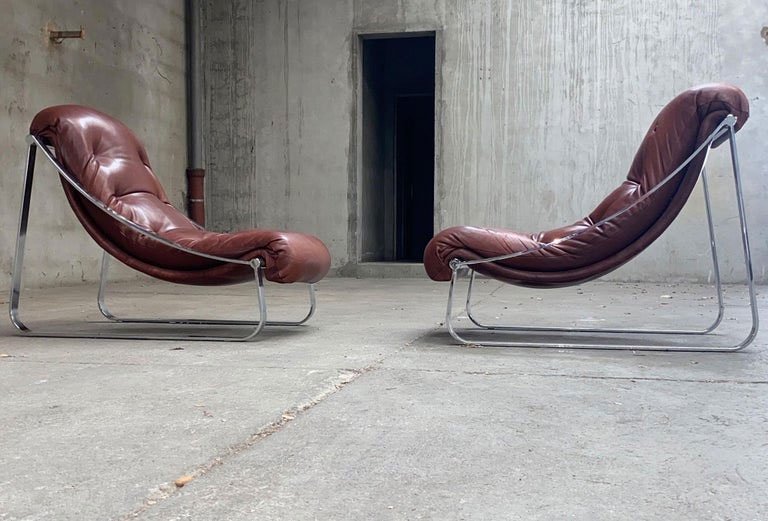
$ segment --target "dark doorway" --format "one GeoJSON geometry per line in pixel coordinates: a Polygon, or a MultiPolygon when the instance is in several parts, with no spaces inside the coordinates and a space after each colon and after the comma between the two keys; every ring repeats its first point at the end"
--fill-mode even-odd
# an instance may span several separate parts
{"type": "Polygon", "coordinates": [[[363,64],[362,85],[362,133],[361,222],[361,261],[421,261],[424,248],[433,234],[434,207],[435,91],[435,34],[420,35],[399,35],[362,37],[363,64]]]}
{"type": "Polygon", "coordinates": [[[421,261],[426,244],[433,237],[434,187],[434,95],[418,95],[397,97],[396,104],[395,147],[396,222],[396,260],[411,261],[421,261]]]}

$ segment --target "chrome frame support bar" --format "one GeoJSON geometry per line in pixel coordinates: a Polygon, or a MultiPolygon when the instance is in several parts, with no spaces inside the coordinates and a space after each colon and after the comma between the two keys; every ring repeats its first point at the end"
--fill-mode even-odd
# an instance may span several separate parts
{"type": "Polygon", "coordinates": [[[707,333],[713,331],[719,326],[723,318],[725,309],[721,277],[717,249],[716,237],[713,218],[713,214],[707,174],[706,167],[703,165],[701,175],[705,204],[710,242],[710,249],[712,258],[713,270],[713,276],[715,281],[718,304],[718,313],[714,322],[702,332],[707,333]]]}
{"type": "Polygon", "coordinates": [[[747,282],[752,319],[752,326],[748,335],[742,343],[736,350],[743,348],[750,344],[758,332],[759,326],[759,320],[754,279],[753,267],[751,258],[751,254],[742,186],[741,175],[734,129],[731,124],[729,136],[729,141],[733,174],[740,222],[742,243],[745,265],[747,282]]]}
{"type": "Polygon", "coordinates": [[[316,305],[314,287],[310,284],[310,310],[302,320],[293,322],[268,322],[266,300],[264,289],[263,261],[257,258],[250,260],[232,259],[198,252],[177,244],[137,225],[108,207],[104,203],[90,195],[74,177],[70,175],[55,158],[47,146],[36,137],[31,135],[26,139],[29,144],[13,267],[9,313],[12,324],[26,336],[72,338],[101,338],[159,340],[249,341],[256,337],[266,325],[297,326],[306,322],[314,313],[316,305]],[[201,331],[182,335],[170,334],[135,333],[110,331],[87,333],[60,331],[32,330],[20,319],[20,301],[25,247],[29,218],[36,154],[38,148],[54,166],[62,178],[92,204],[110,216],[131,229],[169,247],[197,256],[223,262],[251,266],[256,284],[259,313],[258,320],[248,321],[202,320],[195,319],[185,320],[120,319],[111,315],[104,302],[106,276],[108,272],[108,254],[104,251],[98,300],[101,313],[113,322],[145,324],[184,325],[193,331],[201,331]],[[251,329],[243,336],[206,335],[199,326],[243,326],[251,329]]]}
{"type": "MultiPolygon", "coordinates": [[[[257,325],[259,321],[215,319],[170,318],[162,319],[157,319],[115,316],[106,304],[106,291],[108,284],[108,276],[110,256],[105,250],[103,253],[97,302],[98,309],[104,317],[113,322],[121,323],[154,324],[208,325],[215,326],[231,325],[236,326],[252,326],[257,325]]],[[[307,322],[314,314],[316,307],[315,284],[308,284],[309,302],[309,309],[303,318],[297,321],[267,321],[265,325],[270,326],[298,326],[307,322]]]]}
{"type": "Polygon", "coordinates": [[[735,116],[729,115],[691,156],[671,174],[652,190],[630,206],[587,228],[559,240],[544,244],[537,248],[523,252],[472,261],[452,260],[450,266],[452,270],[446,314],[446,325],[451,336],[460,343],[486,346],[624,350],[720,352],[738,351],[749,345],[757,334],[759,321],[743,195],[735,136],[735,116]],[[715,331],[721,323],[725,308],[723,298],[710,196],[704,167],[702,167],[702,175],[714,272],[718,301],[718,314],[711,325],[701,330],[687,330],[599,328],[555,327],[492,325],[483,324],[474,318],[471,311],[471,296],[475,273],[474,265],[512,258],[549,247],[598,227],[619,216],[641,202],[676,175],[700,153],[708,153],[712,143],[722,135],[727,135],[730,147],[746,272],[746,282],[748,290],[752,324],[750,331],[744,339],[735,345],[721,346],[653,344],[628,344],[585,342],[497,341],[481,339],[468,339],[459,334],[453,323],[453,303],[455,286],[462,273],[471,271],[465,306],[468,318],[481,330],[491,330],[538,333],[547,332],[569,333],[577,336],[582,333],[605,334],[636,334],[678,336],[688,338],[707,335],[715,331]]]}

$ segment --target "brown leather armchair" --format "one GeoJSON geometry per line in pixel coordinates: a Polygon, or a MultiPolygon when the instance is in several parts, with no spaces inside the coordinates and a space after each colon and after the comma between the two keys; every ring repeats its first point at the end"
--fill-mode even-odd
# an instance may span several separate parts
{"type": "Polygon", "coordinates": [[[741,89],[730,85],[714,84],[690,89],[680,94],[664,107],[652,124],[638,150],[625,181],[605,198],[588,216],[568,226],[536,233],[523,233],[510,230],[465,226],[452,227],[438,233],[425,248],[424,263],[428,275],[435,281],[451,281],[446,323],[453,337],[464,343],[519,346],[615,348],[681,350],[737,350],[749,344],[756,333],[758,324],[749,247],[735,144],[735,134],[747,121],[749,113],[748,101],[741,89]],[[487,325],[475,319],[471,310],[471,291],[475,272],[509,284],[537,288],[563,287],[587,282],[615,270],[639,254],[664,232],[683,208],[701,173],[703,178],[718,293],[719,313],[712,325],[702,330],[674,330],[589,329],[487,325]],[[626,346],[617,344],[520,341],[497,341],[484,338],[469,340],[461,336],[453,326],[451,309],[454,286],[459,274],[467,270],[471,271],[467,302],[467,315],[479,329],[525,332],[637,333],[679,335],[705,335],[715,330],[722,320],[723,306],[709,196],[704,171],[708,151],[726,140],[730,141],[753,320],[752,328],[746,339],[737,345],[710,349],[700,345],[693,346],[664,343],[648,345],[633,342],[626,346]]]}
{"type": "MultiPolygon", "coordinates": [[[[30,127],[30,144],[13,275],[10,313],[13,324],[22,332],[31,332],[20,319],[19,305],[24,248],[36,152],[39,148],[58,170],[67,199],[79,221],[104,252],[98,302],[102,315],[114,322],[173,324],[174,334],[157,338],[247,340],[256,336],[266,324],[297,325],[309,319],[315,308],[314,284],[326,275],[330,266],[330,255],[324,244],[314,236],[299,233],[257,229],[228,233],[208,232],[172,206],[151,167],[144,147],[127,127],[112,117],[90,108],[74,105],[48,107],[36,115],[30,127]],[[205,285],[226,285],[256,280],[260,314],[259,319],[252,321],[118,318],[108,310],[104,300],[109,256],[149,276],[178,284],[205,285]],[[292,322],[267,322],[263,278],[276,283],[306,282],[309,286],[310,308],[303,320],[292,322]],[[205,334],[203,327],[249,328],[245,334],[237,337],[205,334]],[[177,335],[180,324],[193,328],[190,335],[177,335]]],[[[39,331],[42,336],[78,336],[156,338],[147,334],[136,335],[111,332],[102,334],[73,334],[39,331]]]]}

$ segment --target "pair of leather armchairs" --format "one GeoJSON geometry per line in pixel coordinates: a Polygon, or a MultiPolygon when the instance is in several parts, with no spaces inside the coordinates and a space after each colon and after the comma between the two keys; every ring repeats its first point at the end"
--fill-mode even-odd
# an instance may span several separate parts
{"type": "MultiPolygon", "coordinates": [[[[253,338],[267,322],[262,277],[277,283],[314,283],[326,276],[331,263],[329,251],[317,237],[300,233],[257,229],[231,233],[208,232],[172,206],[151,167],[144,147],[125,125],[105,114],[83,106],[68,105],[46,108],[35,116],[30,128],[30,151],[14,273],[11,315],[15,326],[26,331],[18,312],[22,263],[35,151],[40,148],[59,170],[67,199],[84,228],[105,252],[103,275],[109,255],[146,275],[175,283],[199,285],[233,284],[258,279],[260,319],[249,322],[221,321],[119,320],[106,310],[100,290],[99,303],[106,318],[121,321],[206,325],[250,324],[255,329],[241,339],[253,338]]],[[[724,130],[735,133],[748,119],[748,101],[740,89],[727,85],[706,85],[681,93],[660,112],[638,150],[626,180],[584,219],[563,228],[535,233],[463,226],[450,228],[437,234],[425,249],[424,262],[427,273],[434,281],[454,280],[458,272],[467,268],[507,283],[542,288],[578,284],[606,274],[632,259],[663,233],[684,206],[702,170],[709,148],[728,138],[724,130]]],[[[311,289],[311,313],[314,308],[314,294],[311,289]]],[[[199,338],[219,338],[200,334],[199,338]]]]}

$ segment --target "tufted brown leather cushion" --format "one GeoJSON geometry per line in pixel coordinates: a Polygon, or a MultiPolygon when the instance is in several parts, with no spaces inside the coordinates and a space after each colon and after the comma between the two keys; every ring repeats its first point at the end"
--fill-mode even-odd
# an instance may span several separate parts
{"type": "MultiPolygon", "coordinates": [[[[265,277],[274,282],[316,282],[326,275],[330,266],[330,255],[324,244],[316,237],[298,233],[256,229],[230,233],[219,233],[206,231],[172,206],[151,167],[144,147],[127,127],[110,116],[84,106],[64,105],[47,108],[36,114],[29,132],[55,148],[56,157],[66,170],[78,179],[87,192],[118,213],[140,226],[189,249],[226,258],[249,260],[259,257],[266,263],[265,277]]],[[[175,250],[133,230],[98,209],[62,179],[66,195],[77,217],[96,242],[113,256],[128,265],[151,276],[172,282],[199,285],[231,284],[253,279],[253,270],[248,266],[219,262],[175,250]]]]}
{"type": "MultiPolygon", "coordinates": [[[[737,117],[736,130],[740,129],[748,118],[748,102],[743,92],[735,86],[715,84],[692,88],[680,94],[664,107],[652,124],[637,152],[626,180],[603,200],[587,217],[568,226],[538,233],[521,233],[509,230],[463,226],[449,228],[436,235],[426,247],[424,257],[425,270],[433,280],[451,280],[450,261],[455,258],[468,261],[526,251],[582,230],[631,205],[679,167],[707,138],[729,113],[737,117]]],[[[669,226],[685,204],[700,174],[706,154],[705,149],[684,170],[640,204],[606,224],[555,245],[510,259],[472,266],[479,272],[500,280],[519,285],[537,287],[562,286],[580,283],[603,275],[621,266],[645,249],[669,226]]]]}

